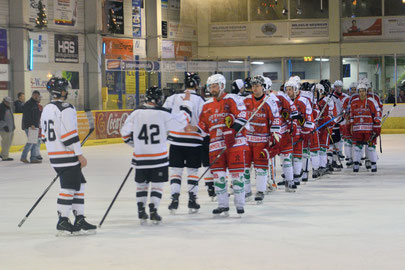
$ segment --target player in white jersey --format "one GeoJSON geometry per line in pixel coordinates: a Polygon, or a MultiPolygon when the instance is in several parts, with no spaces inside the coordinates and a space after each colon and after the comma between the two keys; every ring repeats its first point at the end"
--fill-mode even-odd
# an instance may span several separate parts
{"type": "MultiPolygon", "coordinates": [[[[189,199],[188,202],[189,213],[196,213],[201,206],[197,203],[198,185],[198,170],[201,165],[201,153],[203,141],[203,137],[198,132],[186,132],[181,128],[174,128],[169,132],[168,139],[170,146],[169,157],[170,175],[171,197],[172,201],[169,206],[169,209],[173,215],[178,208],[182,177],[184,168],[187,168],[187,179],[189,199]]],[[[200,83],[200,77],[195,73],[186,73],[185,82],[186,92],[191,93],[190,99],[191,105],[190,113],[192,117],[190,121],[192,125],[196,125],[203,105],[205,101],[204,98],[196,93],[200,83]]],[[[173,94],[165,100],[163,107],[168,109],[175,113],[179,113],[184,107],[183,103],[186,93],[173,94]]]]}
{"type": "Polygon", "coordinates": [[[57,226],[58,233],[65,234],[69,234],[81,232],[95,232],[96,226],[87,223],[84,216],[84,189],[86,181],[82,173],[81,169],[87,165],[87,161],[82,152],[78,134],[77,117],[75,107],[65,101],[68,94],[68,81],[63,78],[52,77],[47,84],[47,88],[52,97],[52,101],[44,107],[41,118],[41,138],[45,142],[52,167],[56,170],[60,177],[60,183],[61,187],[57,202],[57,208],[59,219],[57,226]],[[71,210],[75,216],[75,221],[73,226],[70,222],[69,217],[71,210]]]}
{"type": "Polygon", "coordinates": [[[121,130],[121,134],[125,142],[134,147],[132,162],[135,168],[135,180],[137,188],[136,197],[138,209],[138,216],[142,224],[146,223],[148,216],[145,211],[145,207],[148,198],[149,182],[151,187],[149,208],[150,218],[153,223],[158,223],[162,220],[157,212],[162,196],[164,182],[168,182],[168,168],[169,164],[167,146],[167,132],[175,130],[183,130],[190,120],[191,116],[190,92],[187,92],[184,98],[181,112],[174,113],[162,106],[162,91],[155,86],[147,89],[146,96],[147,103],[132,112],[125,122],[121,130]]]}

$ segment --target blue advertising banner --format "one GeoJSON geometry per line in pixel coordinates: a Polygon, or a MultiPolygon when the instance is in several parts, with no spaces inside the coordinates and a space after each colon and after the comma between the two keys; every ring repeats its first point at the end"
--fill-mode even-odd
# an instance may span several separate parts
{"type": "Polygon", "coordinates": [[[5,29],[0,29],[0,63],[7,63],[8,61],[7,44],[7,30],[5,29]]]}
{"type": "Polygon", "coordinates": [[[141,37],[142,35],[142,31],[141,27],[142,25],[141,10],[142,4],[142,0],[132,0],[132,19],[133,33],[133,37],[141,37]]]}

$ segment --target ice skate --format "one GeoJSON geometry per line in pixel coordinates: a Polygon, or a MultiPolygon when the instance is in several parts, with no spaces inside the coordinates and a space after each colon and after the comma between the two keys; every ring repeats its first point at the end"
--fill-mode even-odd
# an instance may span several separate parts
{"type": "Polygon", "coordinates": [[[197,199],[195,194],[191,192],[189,192],[189,200],[188,202],[189,214],[193,214],[198,212],[198,209],[200,209],[200,205],[197,203],[196,199],[197,199]]]}
{"type": "Polygon", "coordinates": [[[341,151],[340,152],[339,150],[338,155],[341,160],[345,159],[345,157],[341,151]]]}
{"type": "Polygon", "coordinates": [[[371,168],[371,161],[367,159],[365,162],[365,166],[367,170],[370,170],[371,168]]]}
{"type": "Polygon", "coordinates": [[[77,230],[74,225],[72,225],[68,217],[59,217],[59,219],[56,227],[57,231],[56,237],[57,236],[67,236],[72,235],[72,233],[77,231],[77,230]]]}
{"type": "Polygon", "coordinates": [[[236,208],[237,213],[239,217],[242,217],[245,212],[243,207],[238,207],[240,208],[236,208]]]}
{"type": "Polygon", "coordinates": [[[376,173],[377,171],[377,166],[375,162],[371,162],[371,172],[376,173]]]}
{"type": "Polygon", "coordinates": [[[96,232],[97,227],[94,225],[90,224],[85,220],[85,216],[81,215],[77,215],[75,219],[74,225],[75,231],[74,229],[73,234],[77,235],[82,234],[95,234],[96,232]]]}
{"type": "Polygon", "coordinates": [[[178,208],[179,202],[179,198],[180,194],[178,193],[174,193],[173,195],[172,193],[172,198],[171,198],[172,200],[168,207],[168,208],[173,216],[174,215],[175,215],[178,208]]]}
{"type": "Polygon", "coordinates": [[[341,171],[342,168],[341,165],[337,164],[336,160],[335,162],[334,160],[332,163],[332,168],[337,171],[341,171]]]}
{"type": "Polygon", "coordinates": [[[219,216],[228,217],[229,215],[229,207],[219,207],[215,209],[214,209],[212,213],[214,214],[214,217],[221,217],[219,216]]]}
{"type": "Polygon", "coordinates": [[[296,191],[297,187],[292,181],[290,182],[286,182],[285,186],[285,190],[286,192],[290,192],[291,193],[296,191]]]}
{"type": "Polygon", "coordinates": [[[156,209],[154,204],[152,202],[150,205],[149,203],[150,216],[150,220],[151,220],[153,225],[158,225],[160,224],[162,220],[161,216],[157,213],[157,209],[156,209]]]}
{"type": "Polygon", "coordinates": [[[245,202],[250,202],[252,199],[252,192],[249,192],[245,193],[245,202]]]}
{"type": "Polygon", "coordinates": [[[144,204],[142,202],[138,202],[138,217],[140,221],[141,226],[142,225],[146,225],[147,223],[147,221],[149,217],[146,212],[145,209],[144,204]]]}
{"type": "Polygon", "coordinates": [[[353,172],[359,172],[359,167],[360,167],[358,162],[354,162],[353,168],[353,172]]]}
{"type": "Polygon", "coordinates": [[[257,192],[255,196],[255,200],[257,204],[262,204],[264,199],[264,193],[259,191],[260,192],[257,192]]]}
{"type": "MultiPolygon", "coordinates": [[[[207,189],[208,195],[213,202],[216,201],[216,196],[215,189],[213,183],[211,184],[213,185],[207,185],[207,189]]],[[[212,183],[207,183],[210,184],[212,183]]]]}
{"type": "Polygon", "coordinates": [[[319,170],[317,170],[313,169],[312,174],[312,179],[318,179],[316,178],[320,177],[320,175],[319,170]]]}
{"type": "Polygon", "coordinates": [[[304,182],[308,182],[308,171],[303,171],[302,177],[302,181],[304,182]]]}

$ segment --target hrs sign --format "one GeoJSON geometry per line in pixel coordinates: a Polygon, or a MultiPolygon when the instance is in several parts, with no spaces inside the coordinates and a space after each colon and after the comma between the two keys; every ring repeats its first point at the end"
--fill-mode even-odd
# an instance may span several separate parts
{"type": "Polygon", "coordinates": [[[78,36],[70,35],[65,35],[55,34],[55,42],[54,46],[55,50],[55,62],[70,63],[78,63],[79,61],[79,56],[78,49],[79,51],[78,40],[78,36]]]}

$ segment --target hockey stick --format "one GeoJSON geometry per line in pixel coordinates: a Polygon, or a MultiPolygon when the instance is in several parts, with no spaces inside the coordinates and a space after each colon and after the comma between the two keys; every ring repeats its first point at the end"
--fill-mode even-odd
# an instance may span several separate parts
{"type": "MultiPolygon", "coordinates": [[[[392,111],[393,111],[397,104],[395,102],[393,106],[394,107],[391,107],[389,111],[383,116],[381,123],[381,127],[389,116],[392,111]]],[[[367,142],[367,146],[368,144],[369,146],[376,137],[377,136],[376,133],[373,132],[372,136],[370,138],[367,142]]],[[[382,148],[380,148],[381,154],[382,152],[382,148]]],[[[381,144],[380,145],[381,147],[381,144]]]]}
{"type": "MultiPolygon", "coordinates": [[[[32,207],[18,225],[18,227],[21,227],[33,211],[42,199],[47,193],[59,177],[62,172],[61,170],[55,177],[45,190],[32,207]]],[[[89,110],[90,111],[86,111],[86,116],[88,120],[89,124],[89,131],[88,133],[81,143],[81,146],[83,146],[93,132],[95,128],[94,119],[91,111],[89,110]]]]}
{"type": "MultiPolygon", "coordinates": [[[[243,125],[235,135],[235,138],[241,133],[246,126],[253,118],[257,113],[264,105],[266,102],[270,97],[271,96],[266,96],[262,102],[258,107],[256,110],[243,125]]],[[[210,165],[203,173],[199,178],[197,181],[197,184],[194,185],[189,191],[189,192],[193,190],[198,184],[199,182],[204,176],[211,168],[223,154],[227,149],[227,147],[225,146],[210,165]]]]}
{"type": "Polygon", "coordinates": [[[109,206],[101,221],[100,222],[98,227],[101,228],[102,225],[108,214],[116,200],[124,185],[127,180],[133,169],[132,165],[126,176],[124,180],[120,186],[117,192],[109,206]]]}

